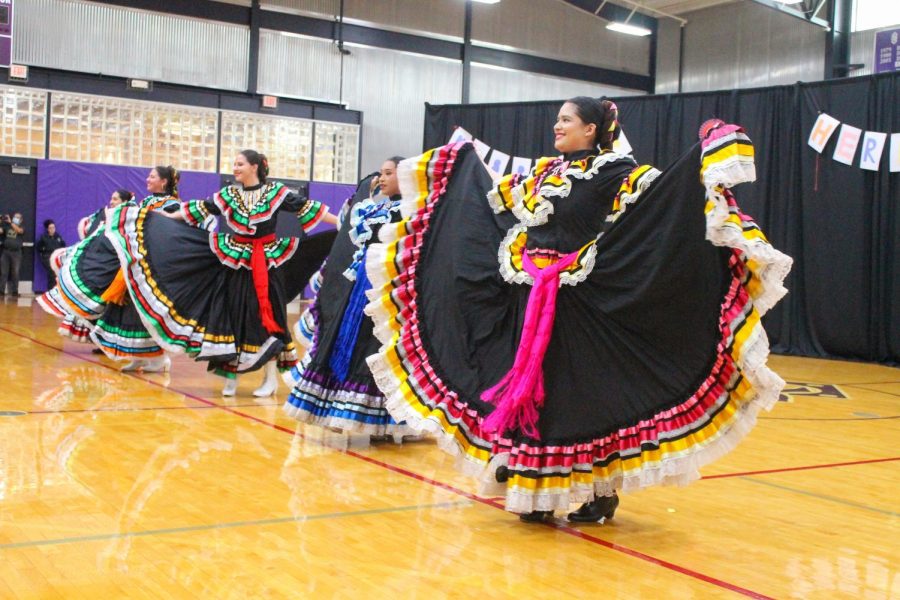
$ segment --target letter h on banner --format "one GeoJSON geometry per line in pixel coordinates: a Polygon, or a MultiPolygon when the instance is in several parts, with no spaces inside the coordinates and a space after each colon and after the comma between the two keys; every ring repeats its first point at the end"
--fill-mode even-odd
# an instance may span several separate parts
{"type": "Polygon", "coordinates": [[[808,144],[818,152],[821,153],[835,130],[841,122],[825,113],[821,113],[815,123],[809,137],[808,144]]]}

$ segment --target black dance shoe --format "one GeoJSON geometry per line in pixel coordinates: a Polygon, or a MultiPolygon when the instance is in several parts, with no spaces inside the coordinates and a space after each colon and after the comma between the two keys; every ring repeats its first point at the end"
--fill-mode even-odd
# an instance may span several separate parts
{"type": "Polygon", "coordinates": [[[583,523],[589,523],[600,522],[607,519],[612,519],[619,504],[619,497],[614,493],[612,496],[603,496],[597,497],[590,502],[584,504],[576,511],[568,514],[567,518],[570,522],[583,523]]]}
{"type": "Polygon", "coordinates": [[[553,511],[547,511],[538,510],[528,513],[519,514],[520,521],[528,523],[540,523],[545,522],[553,518],[553,511]]]}
{"type": "Polygon", "coordinates": [[[509,470],[507,466],[501,466],[496,469],[495,474],[495,480],[499,483],[506,483],[509,478],[509,470]]]}

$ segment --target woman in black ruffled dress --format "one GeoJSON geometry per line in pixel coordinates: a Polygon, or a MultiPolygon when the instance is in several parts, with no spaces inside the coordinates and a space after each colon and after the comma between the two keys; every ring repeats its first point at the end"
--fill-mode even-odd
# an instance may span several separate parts
{"type": "Polygon", "coordinates": [[[301,333],[308,332],[308,350],[293,373],[295,381],[293,389],[284,405],[285,412],[301,421],[346,432],[364,433],[374,437],[391,436],[397,441],[411,432],[407,427],[394,421],[384,405],[384,396],[376,386],[366,359],[377,351],[380,344],[373,334],[373,323],[363,312],[367,300],[365,292],[371,288],[365,269],[367,248],[378,240],[379,231],[400,220],[400,192],[396,170],[403,158],[391,157],[384,162],[379,173],[371,175],[360,182],[353,197],[348,200],[337,238],[319,276],[315,301],[299,320],[301,333]],[[377,177],[378,189],[371,185],[377,177]]]}
{"type": "Polygon", "coordinates": [[[235,184],[224,187],[210,199],[186,201],[176,213],[158,213],[139,207],[121,207],[111,215],[107,235],[115,247],[125,271],[127,287],[145,325],[159,345],[169,351],[183,351],[195,359],[208,362],[208,369],[233,381],[222,393],[233,394],[236,375],[266,367],[266,379],[255,395],[272,395],[278,385],[273,361],[284,371],[297,363],[296,351],[287,326],[285,287],[275,271],[293,257],[301,245],[299,238],[277,238],[275,234],[276,217],[280,210],[295,213],[304,232],[323,220],[334,222],[323,203],[308,199],[305,194],[268,180],[268,164],[264,155],[247,149],[236,157],[234,167],[235,184]],[[213,216],[221,216],[235,234],[210,232],[197,227],[213,216]]]}
{"type": "Polygon", "coordinates": [[[685,483],[699,476],[698,468],[731,450],[754,425],[757,413],[775,403],[784,382],[765,365],[769,346],[759,318],[787,291],[781,286],[792,260],[771,247],[754,222],[741,212],[728,188],[754,178],[753,147],[741,128],[718,121],[705,125],[699,144],[663,172],[611,150],[619,131],[615,104],[582,97],[564,103],[553,131],[561,156],[539,159],[531,174],[492,181],[469,143],[450,144],[400,164],[403,222],[382,232],[382,243],[369,247],[367,271],[373,286],[367,308],[383,347],[368,361],[394,419],[437,435],[441,446],[459,457],[464,470],[480,478],[487,494],[506,493],[506,509],[538,522],[575,503],[585,503],[568,517],[574,521],[603,521],[617,510],[617,490],[634,490],[657,484],[685,483]]]}
{"type": "Polygon", "coordinates": [[[119,190],[112,195],[109,209],[104,208],[79,223],[79,232],[84,232],[85,238],[78,244],[67,251],[60,268],[58,286],[38,299],[39,304],[53,314],[63,314],[75,325],[76,319],[92,321],[89,333],[90,338],[107,357],[117,361],[126,361],[122,371],[166,372],[170,369],[171,361],[146,329],[128,293],[117,255],[112,243],[106,236],[106,218],[110,210],[124,203],[151,211],[176,211],[181,207],[177,197],[178,171],[172,166],[157,166],[150,171],[146,180],[149,196],[135,203],[130,192],[119,190]]]}

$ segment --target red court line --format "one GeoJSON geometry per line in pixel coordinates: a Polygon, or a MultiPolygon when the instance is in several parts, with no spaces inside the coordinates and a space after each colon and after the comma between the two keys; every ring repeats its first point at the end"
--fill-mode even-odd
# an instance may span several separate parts
{"type": "Polygon", "coordinates": [[[868,464],[887,462],[900,460],[900,457],[890,457],[846,462],[804,466],[765,470],[720,474],[717,475],[703,476],[701,480],[748,476],[787,472],[809,470],[868,464]]]}
{"type": "MultiPolygon", "coordinates": [[[[578,538],[687,576],[748,597],[760,600],[774,600],[773,598],[759,593],[649,555],[593,536],[570,526],[551,522],[547,524],[563,532],[578,538]]],[[[331,449],[333,450],[416,480],[453,493],[482,504],[503,510],[503,505],[493,499],[481,497],[448,484],[350,450],[331,449]]],[[[191,399],[259,423],[280,431],[306,439],[303,435],[294,430],[212,402],[196,395],[179,391],[150,380],[136,377],[142,381],[182,395],[191,399]]],[[[42,346],[90,363],[96,364],[111,370],[117,370],[112,367],[99,362],[51,345],[31,337],[0,326],[0,330],[42,346]]]]}

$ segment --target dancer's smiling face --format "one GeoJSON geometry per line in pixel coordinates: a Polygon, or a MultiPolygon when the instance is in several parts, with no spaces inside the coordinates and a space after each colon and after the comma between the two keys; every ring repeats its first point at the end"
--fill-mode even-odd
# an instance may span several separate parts
{"type": "Polygon", "coordinates": [[[386,196],[390,197],[400,193],[399,184],[397,177],[397,164],[390,160],[387,160],[382,164],[379,177],[381,188],[381,193],[386,196]]]}
{"type": "Polygon", "coordinates": [[[235,159],[233,165],[233,173],[235,181],[245,186],[251,186],[259,183],[258,171],[259,165],[251,164],[243,154],[238,154],[235,159]]]}
{"type": "Polygon", "coordinates": [[[119,195],[117,191],[112,193],[109,203],[110,208],[114,208],[122,204],[123,200],[119,195]]]}
{"type": "Polygon", "coordinates": [[[554,146],[559,152],[568,153],[580,150],[590,149],[594,147],[597,133],[597,125],[593,123],[585,123],[579,114],[577,106],[570,102],[565,102],[560,109],[554,128],[554,146]]]}
{"type": "Polygon", "coordinates": [[[168,182],[168,180],[161,177],[160,176],[156,169],[152,169],[149,174],[146,180],[147,191],[152,194],[163,193],[168,182]]]}

